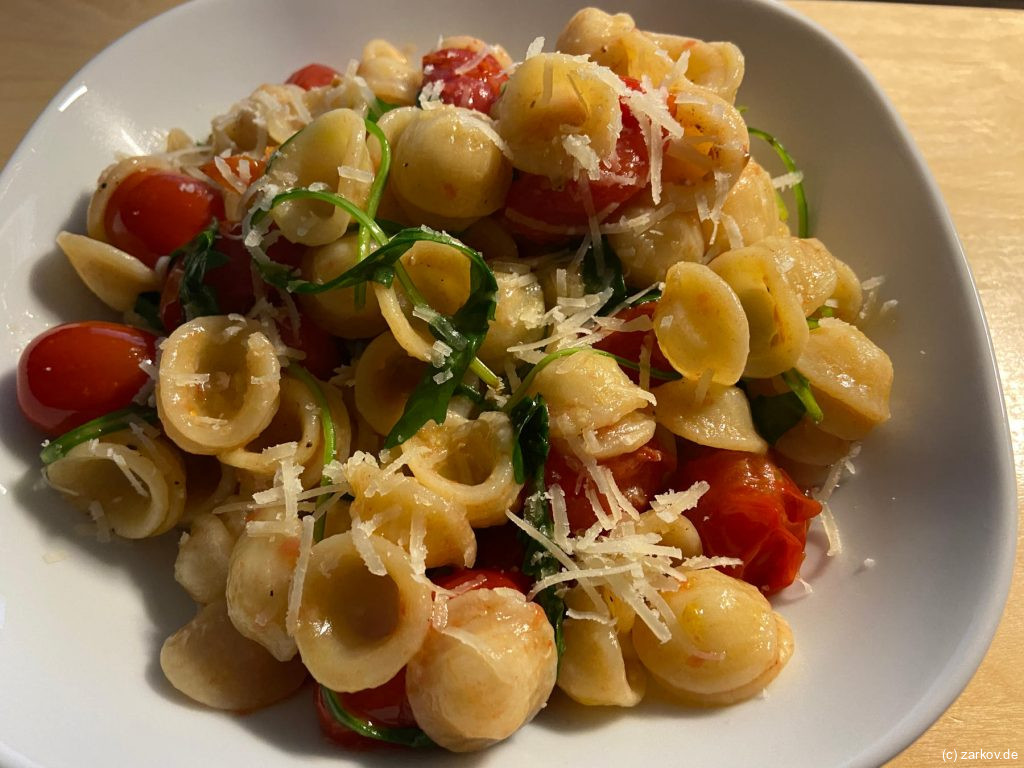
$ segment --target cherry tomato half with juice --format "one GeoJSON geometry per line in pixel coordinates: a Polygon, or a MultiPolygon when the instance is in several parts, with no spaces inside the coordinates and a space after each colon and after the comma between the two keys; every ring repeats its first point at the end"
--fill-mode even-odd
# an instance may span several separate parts
{"type": "Polygon", "coordinates": [[[22,353],[17,371],[17,395],[19,405],[27,420],[48,435],[58,436],[86,422],[129,405],[150,377],[138,366],[155,358],[155,336],[139,329],[115,323],[93,321],[57,326],[36,337],[22,353]]]}
{"type": "Polygon", "coordinates": [[[821,504],[805,496],[789,476],[765,456],[724,450],[712,450],[682,462],[678,474],[678,488],[683,489],[702,479],[710,485],[689,517],[700,535],[705,555],[735,557],[743,560],[744,565],[722,568],[724,572],[748,582],[769,596],[792,584],[802,563],[809,521],[821,511],[821,504]]]}
{"type": "Polygon", "coordinates": [[[329,66],[317,63],[312,63],[292,73],[285,83],[297,85],[305,90],[330,85],[333,81],[335,76],[339,74],[335,69],[329,66]]]}
{"type": "MultiPolygon", "coordinates": [[[[668,483],[676,468],[675,454],[653,440],[635,451],[597,462],[610,470],[616,484],[624,495],[637,510],[645,510],[655,495],[664,491],[669,487],[668,483]]],[[[587,494],[589,488],[608,512],[609,506],[603,494],[598,491],[594,482],[580,462],[572,454],[567,454],[552,445],[545,468],[545,482],[547,486],[558,484],[564,492],[570,529],[575,533],[586,530],[596,522],[596,514],[587,494]]]]}
{"type": "Polygon", "coordinates": [[[424,87],[437,81],[444,84],[439,96],[443,103],[474,110],[489,114],[494,103],[500,94],[502,85],[509,79],[496,58],[489,53],[480,58],[478,53],[466,48],[445,48],[426,54],[422,59],[424,87]]]}
{"type": "MultiPolygon", "coordinates": [[[[335,694],[341,706],[351,715],[379,727],[396,728],[413,728],[417,727],[406,693],[405,668],[403,667],[392,679],[380,686],[353,693],[339,693],[335,694]]],[[[336,720],[327,705],[322,687],[317,684],[315,697],[318,719],[322,732],[332,741],[349,749],[362,750],[394,746],[388,743],[363,736],[336,720]]]]}
{"type": "Polygon", "coordinates": [[[123,179],[110,196],[104,212],[104,229],[108,243],[136,257],[152,269],[160,257],[169,254],[189,242],[214,219],[224,219],[224,207],[221,193],[208,184],[185,174],[151,169],[136,172],[123,179]]]}

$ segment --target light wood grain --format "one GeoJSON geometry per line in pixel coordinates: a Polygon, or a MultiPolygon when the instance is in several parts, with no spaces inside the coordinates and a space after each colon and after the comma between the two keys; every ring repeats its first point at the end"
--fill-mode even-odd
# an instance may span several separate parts
{"type": "MultiPolygon", "coordinates": [[[[1019,509],[1024,510],[1024,325],[1019,317],[1024,303],[1024,140],[1019,136],[1024,117],[1024,11],[801,0],[790,5],[832,31],[863,60],[903,117],[937,179],[960,234],[982,298],[1000,366],[1016,457],[1019,509]]],[[[5,162],[37,114],[70,76],[105,45],[157,13],[178,4],[177,0],[4,0],[4,19],[0,31],[0,162],[5,162]]],[[[890,765],[907,768],[942,764],[942,749],[1014,749],[1024,755],[1024,665],[1019,661],[1024,645],[1024,565],[1018,540],[1018,558],[1008,608],[987,657],[967,689],[943,717],[890,765]]]]}

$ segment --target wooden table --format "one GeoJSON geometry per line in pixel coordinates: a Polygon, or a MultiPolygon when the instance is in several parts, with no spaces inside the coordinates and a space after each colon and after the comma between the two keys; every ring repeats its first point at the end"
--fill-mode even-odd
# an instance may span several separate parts
{"type": "MultiPolygon", "coordinates": [[[[1024,118],[1024,12],[973,8],[800,0],[790,4],[836,34],[865,62],[899,111],[919,145],[949,205],[979,287],[992,332],[1011,422],[1018,480],[1018,506],[1024,511],[1024,323],[1020,318],[1024,297],[1024,118]]],[[[71,74],[107,44],[150,17],[179,3],[175,0],[4,0],[4,21],[0,29],[0,164],[5,162],[38,113],[71,74]]],[[[902,767],[941,765],[942,749],[1016,750],[1024,763],[1024,563],[1018,540],[1018,558],[1008,608],[987,657],[967,689],[935,725],[890,765],[902,767]]]]}

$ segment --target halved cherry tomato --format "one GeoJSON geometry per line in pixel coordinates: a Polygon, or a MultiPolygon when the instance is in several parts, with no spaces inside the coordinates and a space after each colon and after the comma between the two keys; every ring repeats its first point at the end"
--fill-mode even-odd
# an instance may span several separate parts
{"type": "Polygon", "coordinates": [[[733,451],[713,450],[681,464],[677,477],[680,488],[685,488],[702,479],[710,485],[690,517],[700,536],[705,555],[735,557],[743,560],[744,565],[722,568],[724,572],[747,581],[767,595],[774,594],[792,583],[804,558],[804,549],[809,521],[821,511],[820,503],[806,497],[787,474],[766,457],[733,451]]]}
{"type": "Polygon", "coordinates": [[[19,361],[17,377],[17,394],[19,405],[27,420],[47,434],[57,436],[102,415],[128,406],[149,378],[139,365],[155,358],[155,337],[150,333],[121,324],[94,321],[57,326],[36,337],[23,352],[19,361]]]}
{"type": "Polygon", "coordinates": [[[319,326],[303,312],[299,311],[299,327],[298,332],[293,331],[290,314],[286,311],[278,324],[282,340],[287,346],[305,352],[305,357],[298,362],[317,378],[326,380],[334,376],[334,371],[342,362],[335,339],[331,334],[319,326]]]}
{"type": "MultiPolygon", "coordinates": [[[[650,364],[653,369],[672,373],[673,368],[662,353],[653,329],[645,331],[617,331],[595,343],[594,347],[635,363],[639,363],[643,346],[648,336],[651,353],[650,364]]],[[[652,301],[622,310],[614,316],[627,322],[642,316],[653,318],[657,303],[652,301]]],[[[639,371],[631,367],[621,366],[626,375],[635,383],[639,383],[639,371]]],[[[652,387],[656,382],[652,378],[652,387]]]]}
{"type": "Polygon", "coordinates": [[[104,211],[104,228],[108,242],[137,258],[148,266],[153,267],[157,260],[189,242],[215,218],[221,219],[225,216],[222,195],[208,184],[187,175],[150,169],[133,173],[122,181],[113,192],[104,211]]]}
{"type": "Polygon", "coordinates": [[[531,580],[523,574],[516,571],[504,571],[481,568],[459,568],[444,576],[435,578],[434,582],[441,588],[455,591],[468,584],[473,584],[469,589],[487,589],[508,588],[517,590],[525,594],[532,584],[531,580]]]}
{"type": "Polygon", "coordinates": [[[643,131],[638,122],[626,105],[621,103],[622,129],[617,141],[615,153],[610,162],[602,164],[600,178],[583,182],[572,180],[557,188],[546,176],[521,173],[513,180],[506,199],[506,217],[513,229],[528,239],[542,243],[558,240],[559,236],[522,222],[519,217],[531,219],[556,231],[566,228],[585,229],[589,221],[588,207],[598,216],[606,216],[631,199],[647,185],[649,172],[649,155],[643,131]],[[590,203],[586,198],[589,191],[590,203]]]}
{"type": "MultiPolygon", "coordinates": [[[[390,680],[380,686],[353,693],[336,693],[342,707],[353,716],[381,727],[400,728],[417,727],[406,693],[405,669],[403,668],[390,680]]],[[[368,738],[358,734],[336,720],[328,709],[321,686],[317,685],[315,698],[318,717],[322,732],[331,740],[347,748],[362,750],[394,746],[388,743],[368,738]]]]}
{"type": "MultiPolygon", "coordinates": [[[[667,489],[669,481],[676,468],[675,455],[658,444],[655,438],[635,451],[598,462],[610,470],[618,487],[637,510],[643,511],[655,495],[667,489]]],[[[605,496],[598,491],[593,480],[575,457],[552,447],[545,468],[545,485],[558,484],[564,492],[570,529],[574,532],[584,531],[596,522],[596,514],[587,494],[589,488],[607,512],[610,508],[605,496]]]]}
{"type": "Polygon", "coordinates": [[[331,84],[335,76],[339,74],[336,70],[329,66],[317,63],[312,63],[292,73],[285,82],[289,84],[295,84],[306,90],[331,84]]]}
{"type": "Polygon", "coordinates": [[[467,48],[445,48],[427,54],[422,58],[424,86],[439,81],[445,83],[439,97],[443,103],[474,110],[489,114],[492,107],[508,77],[495,57],[489,53],[476,61],[479,54],[467,48]],[[475,61],[473,67],[466,67],[475,61]]]}

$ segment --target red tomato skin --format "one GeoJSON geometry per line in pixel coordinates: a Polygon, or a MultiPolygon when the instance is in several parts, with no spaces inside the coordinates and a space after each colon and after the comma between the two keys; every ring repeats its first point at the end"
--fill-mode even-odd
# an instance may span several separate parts
{"type": "MultiPolygon", "coordinates": [[[[653,329],[645,331],[614,332],[594,345],[596,349],[605,351],[635,363],[639,363],[645,339],[650,336],[651,362],[652,368],[672,373],[673,368],[662,353],[653,329]]],[[[653,317],[657,304],[656,300],[622,310],[614,316],[627,322],[642,316],[653,317]]],[[[624,373],[635,383],[639,384],[639,371],[629,367],[620,366],[624,373]]],[[[656,385],[656,380],[652,379],[652,386],[656,385]]]]}
{"type": "Polygon", "coordinates": [[[97,417],[128,406],[150,377],[138,367],[142,361],[152,361],[155,356],[155,336],[139,329],[114,323],[93,321],[56,326],[35,338],[23,352],[19,361],[17,377],[17,395],[20,408],[28,421],[48,435],[58,436],[97,417]]]}
{"type": "Polygon", "coordinates": [[[495,57],[488,54],[472,68],[464,72],[456,72],[459,68],[474,60],[477,55],[473,50],[462,48],[446,48],[426,54],[422,60],[424,85],[443,80],[444,86],[439,99],[444,103],[489,114],[508,77],[495,57]]]}
{"type": "Polygon", "coordinates": [[[769,596],[790,585],[796,577],[804,557],[806,535],[810,520],[821,511],[821,504],[805,496],[788,475],[765,456],[716,449],[683,463],[677,476],[679,488],[685,488],[702,479],[710,485],[690,517],[700,536],[705,555],[742,558],[744,565],[722,568],[724,572],[746,581],[769,596]]]}
{"type": "MultiPolygon", "coordinates": [[[[251,309],[255,300],[250,255],[241,240],[225,237],[217,237],[213,248],[228,257],[228,263],[209,269],[204,276],[203,283],[213,289],[217,297],[218,306],[222,314],[237,313],[242,315],[251,309]]],[[[179,295],[184,266],[180,258],[170,270],[161,291],[160,306],[161,321],[166,331],[171,332],[185,321],[179,295]]]]}
{"type": "Polygon", "coordinates": [[[335,76],[339,74],[335,69],[329,66],[317,63],[312,63],[292,73],[285,82],[289,84],[297,85],[305,90],[328,85],[332,83],[335,76]]]}
{"type": "MultiPolygon", "coordinates": [[[[351,714],[380,727],[401,728],[417,727],[406,693],[405,668],[403,668],[392,679],[378,687],[352,693],[336,693],[343,708],[351,714]]],[[[325,702],[322,687],[317,685],[315,689],[315,699],[319,723],[322,731],[327,738],[343,747],[360,751],[384,748],[394,748],[398,746],[390,743],[364,737],[335,720],[325,702]]]]}
{"type": "Polygon", "coordinates": [[[646,141],[639,123],[626,106],[622,103],[622,128],[611,164],[602,166],[604,178],[583,183],[572,180],[557,188],[548,177],[526,173],[519,173],[511,184],[506,200],[506,219],[513,230],[531,241],[543,243],[559,240],[559,236],[534,228],[518,220],[516,214],[555,227],[585,228],[589,221],[587,194],[588,188],[594,214],[606,216],[636,196],[647,185],[649,172],[649,158],[646,141]],[[636,180],[631,183],[621,183],[618,178],[631,176],[636,180]]]}
{"type": "Polygon", "coordinates": [[[335,338],[328,332],[317,325],[306,315],[299,310],[299,327],[298,332],[293,331],[289,312],[283,312],[283,319],[278,323],[282,341],[289,347],[302,351],[306,356],[298,362],[317,378],[323,380],[329,379],[334,375],[334,371],[341,363],[341,358],[335,338]]]}
{"type": "Polygon", "coordinates": [[[224,219],[224,206],[221,194],[205,182],[183,174],[150,169],[137,172],[124,179],[113,192],[104,211],[104,230],[109,243],[134,256],[152,268],[161,256],[167,255],[189,242],[214,219],[224,219]]]}
{"type": "Polygon", "coordinates": [[[516,571],[504,571],[482,568],[459,568],[444,576],[434,579],[434,583],[439,587],[448,590],[457,591],[460,586],[472,583],[471,589],[487,589],[508,588],[516,590],[525,594],[532,585],[531,580],[523,574],[516,571]]]}
{"type": "MultiPolygon", "coordinates": [[[[656,438],[635,451],[598,462],[602,466],[608,467],[623,494],[637,510],[643,511],[655,495],[667,489],[671,478],[676,469],[676,459],[673,453],[658,445],[656,438]]],[[[585,470],[575,457],[564,453],[552,446],[545,468],[545,485],[558,484],[564,492],[570,529],[575,533],[586,530],[596,522],[596,516],[592,505],[587,497],[587,489],[591,489],[605,509],[609,511],[609,505],[585,470]]]]}

